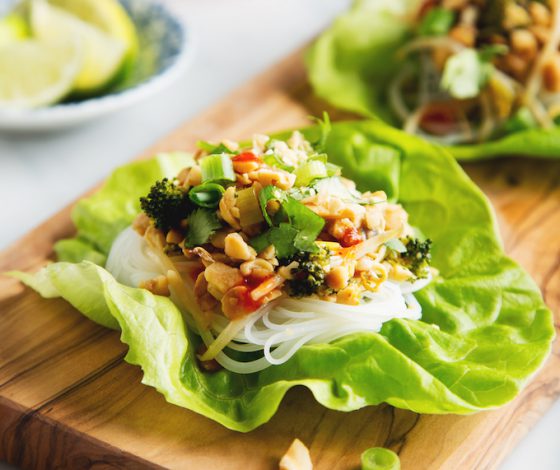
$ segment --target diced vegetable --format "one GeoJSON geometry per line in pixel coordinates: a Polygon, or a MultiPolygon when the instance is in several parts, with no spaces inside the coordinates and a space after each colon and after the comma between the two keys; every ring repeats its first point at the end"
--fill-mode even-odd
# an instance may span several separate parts
{"type": "Polygon", "coordinates": [[[295,169],[295,167],[285,164],[281,158],[277,154],[273,153],[269,153],[265,155],[263,159],[266,164],[272,167],[280,168],[280,169],[291,172],[295,169]]]}
{"type": "Polygon", "coordinates": [[[202,158],[200,161],[200,165],[202,174],[202,183],[213,182],[219,182],[230,181],[234,182],[236,179],[231,159],[229,155],[225,154],[213,154],[202,158]]]}
{"type": "Polygon", "coordinates": [[[264,221],[264,217],[254,187],[244,189],[237,191],[237,200],[236,204],[240,212],[240,222],[242,229],[252,225],[260,223],[264,221]]]}
{"type": "Polygon", "coordinates": [[[222,196],[225,191],[221,185],[214,183],[205,183],[192,188],[189,192],[189,199],[199,207],[210,208],[216,208],[218,205],[222,196]]]}
{"type": "Polygon", "coordinates": [[[302,164],[297,168],[295,173],[296,177],[295,186],[308,186],[313,180],[327,177],[328,175],[327,169],[325,163],[318,160],[309,160],[302,164]]]}

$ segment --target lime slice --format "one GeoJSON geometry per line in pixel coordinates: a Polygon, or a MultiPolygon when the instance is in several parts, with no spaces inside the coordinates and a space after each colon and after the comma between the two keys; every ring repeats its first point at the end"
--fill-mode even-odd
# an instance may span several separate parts
{"type": "Polygon", "coordinates": [[[76,78],[81,69],[82,59],[81,49],[78,43],[72,41],[60,42],[46,42],[31,40],[21,40],[0,46],[0,107],[17,108],[32,108],[52,104],[66,96],[72,89],[76,78]]]}
{"type": "Polygon", "coordinates": [[[83,21],[98,28],[113,37],[121,40],[125,45],[127,57],[135,57],[138,51],[138,40],[135,27],[125,10],[119,2],[115,0],[49,0],[50,4],[63,9],[79,18],[83,21]]]}
{"type": "Polygon", "coordinates": [[[95,92],[103,88],[110,83],[120,70],[125,57],[126,48],[124,43],[120,40],[112,37],[99,29],[81,20],[75,16],[49,4],[42,0],[36,0],[32,3],[31,16],[31,23],[34,34],[40,40],[53,41],[51,40],[67,41],[76,38],[80,43],[83,49],[83,59],[82,68],[74,84],[74,91],[78,93],[87,94],[95,92]]]}
{"type": "Polygon", "coordinates": [[[12,13],[0,19],[0,46],[1,46],[10,42],[21,40],[27,37],[29,32],[27,24],[23,18],[19,14],[12,13]]]}

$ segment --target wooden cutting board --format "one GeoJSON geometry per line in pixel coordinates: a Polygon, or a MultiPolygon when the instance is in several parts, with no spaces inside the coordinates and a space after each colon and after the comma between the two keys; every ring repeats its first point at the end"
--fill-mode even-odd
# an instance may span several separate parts
{"type": "MultiPolygon", "coordinates": [[[[399,453],[403,469],[494,469],[560,394],[560,349],[558,340],[545,367],[514,402],[504,408],[467,417],[419,415],[384,405],[347,413],[329,411],[317,404],[306,389],[299,387],[289,392],[275,417],[269,423],[248,434],[236,433],[192,412],[166,403],[155,390],[141,384],[141,370],[122,361],[126,351],[117,333],[93,324],[62,300],[47,301],[8,278],[0,277],[0,458],[23,468],[105,468],[272,469],[295,436],[309,445],[317,469],[354,469],[359,467],[359,453],[372,446],[387,446],[399,453]]],[[[523,159],[507,159],[464,166],[468,172],[490,197],[496,209],[507,252],[518,261],[536,278],[550,307],[557,313],[556,322],[559,327],[560,288],[560,162],[523,159]]],[[[275,131],[307,124],[309,114],[319,115],[324,106],[312,97],[305,75],[300,54],[295,54],[233,93],[222,102],[168,136],[142,156],[148,156],[159,150],[192,149],[197,139],[246,138],[257,132],[275,131]]],[[[73,233],[68,207],[0,255],[0,272],[12,269],[35,270],[52,256],[52,243],[73,233]]]]}

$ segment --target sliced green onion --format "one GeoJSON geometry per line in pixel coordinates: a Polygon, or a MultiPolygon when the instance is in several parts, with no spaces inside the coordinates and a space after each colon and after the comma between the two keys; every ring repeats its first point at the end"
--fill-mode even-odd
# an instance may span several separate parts
{"type": "Polygon", "coordinates": [[[199,149],[203,150],[209,154],[219,154],[223,153],[230,154],[235,154],[238,152],[234,152],[225,145],[223,143],[217,144],[205,141],[197,141],[196,145],[199,149]]]}
{"type": "Polygon", "coordinates": [[[257,196],[253,187],[251,187],[237,191],[237,199],[236,204],[240,212],[240,224],[242,228],[244,228],[263,222],[264,218],[257,196]]]}
{"type": "Polygon", "coordinates": [[[202,182],[205,183],[209,182],[232,181],[236,181],[235,173],[234,173],[232,161],[229,155],[225,154],[214,154],[203,157],[200,161],[202,176],[202,182]]]}
{"type": "Polygon", "coordinates": [[[426,13],[421,22],[419,28],[419,34],[422,36],[442,36],[447,34],[453,25],[455,18],[455,13],[452,11],[442,7],[435,7],[426,13]]]}
{"type": "Polygon", "coordinates": [[[225,191],[221,185],[214,183],[204,183],[193,188],[189,192],[189,199],[198,206],[206,208],[216,208],[218,205],[225,191]]]}
{"type": "Polygon", "coordinates": [[[327,164],[328,158],[327,154],[323,153],[319,153],[309,156],[307,161],[320,161],[327,164]]]}
{"type": "Polygon", "coordinates": [[[267,154],[263,157],[263,161],[268,165],[272,167],[280,168],[280,169],[291,172],[294,170],[294,167],[286,164],[283,161],[277,154],[271,153],[273,154],[267,154]]]}
{"type": "Polygon", "coordinates": [[[327,169],[325,163],[318,160],[308,160],[308,161],[299,166],[295,171],[296,177],[295,185],[300,187],[303,186],[307,186],[315,179],[328,177],[327,169]]]}

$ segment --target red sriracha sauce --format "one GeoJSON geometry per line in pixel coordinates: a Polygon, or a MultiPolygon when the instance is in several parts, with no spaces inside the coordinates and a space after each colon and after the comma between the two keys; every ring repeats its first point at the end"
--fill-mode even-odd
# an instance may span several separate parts
{"type": "Polygon", "coordinates": [[[234,162],[249,162],[254,161],[259,162],[262,160],[261,159],[251,152],[243,152],[233,157],[232,160],[234,162]]]}
{"type": "Polygon", "coordinates": [[[259,286],[263,282],[267,279],[258,279],[252,276],[244,277],[244,283],[247,287],[247,289],[240,298],[240,304],[245,312],[250,313],[255,311],[262,306],[263,302],[263,298],[257,299],[259,300],[254,300],[251,296],[252,291],[259,286]]]}
{"type": "Polygon", "coordinates": [[[422,129],[433,135],[444,136],[456,131],[459,123],[458,114],[457,109],[448,104],[442,103],[435,103],[428,106],[422,114],[420,121],[420,125],[422,129]]]}
{"type": "Polygon", "coordinates": [[[356,245],[362,242],[363,238],[359,231],[354,227],[349,227],[345,229],[341,238],[339,241],[343,247],[348,247],[356,245]]]}

